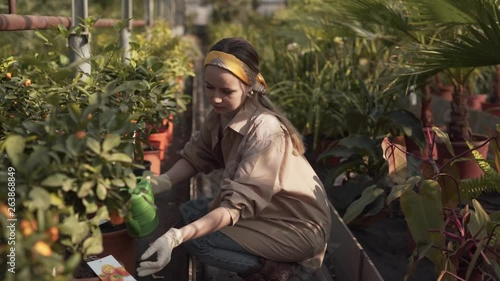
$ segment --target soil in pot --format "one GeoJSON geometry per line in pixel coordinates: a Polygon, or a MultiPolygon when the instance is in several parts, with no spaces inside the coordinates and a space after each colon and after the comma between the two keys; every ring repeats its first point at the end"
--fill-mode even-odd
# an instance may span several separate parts
{"type": "Polygon", "coordinates": [[[70,281],[99,281],[100,279],[90,267],[87,263],[86,261],[82,261],[78,267],[76,269],[73,275],[74,276],[72,280],[70,281]]]}

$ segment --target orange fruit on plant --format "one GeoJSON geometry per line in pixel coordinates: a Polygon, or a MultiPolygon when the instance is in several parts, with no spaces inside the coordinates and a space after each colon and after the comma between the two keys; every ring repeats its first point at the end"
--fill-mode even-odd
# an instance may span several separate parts
{"type": "Polygon", "coordinates": [[[32,83],[30,79],[26,79],[24,83],[22,84],[26,87],[29,87],[31,84],[32,83]]]}
{"type": "Polygon", "coordinates": [[[57,227],[53,226],[50,226],[46,231],[47,234],[49,234],[50,239],[52,242],[56,242],[58,240],[59,236],[59,229],[57,227]]]}
{"type": "Polygon", "coordinates": [[[77,139],[81,139],[85,138],[86,134],[86,132],[81,130],[76,132],[75,133],[75,134],[77,138],[77,139]]]}
{"type": "Polygon", "coordinates": [[[9,219],[14,218],[14,216],[11,216],[11,214],[14,215],[13,213],[9,211],[9,209],[7,205],[3,203],[0,203],[0,212],[5,215],[6,218],[9,219]]]}
{"type": "Polygon", "coordinates": [[[37,226],[35,221],[30,221],[25,219],[20,222],[20,224],[21,232],[23,236],[30,236],[33,232],[37,230],[37,226]]]}
{"type": "Polygon", "coordinates": [[[10,80],[12,78],[12,74],[9,72],[7,72],[5,76],[6,78],[10,80]]]}
{"type": "Polygon", "coordinates": [[[110,217],[110,222],[114,225],[119,225],[124,223],[124,218],[117,212],[119,211],[115,209],[111,211],[109,215],[110,217]]]}
{"type": "Polygon", "coordinates": [[[43,256],[45,256],[47,257],[52,255],[52,250],[51,248],[46,242],[42,241],[37,241],[33,246],[33,250],[37,253],[43,256]]]}

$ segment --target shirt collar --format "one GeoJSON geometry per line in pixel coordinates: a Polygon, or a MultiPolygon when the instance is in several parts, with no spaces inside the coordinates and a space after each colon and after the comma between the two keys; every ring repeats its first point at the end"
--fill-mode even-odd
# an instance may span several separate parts
{"type": "Polygon", "coordinates": [[[233,118],[229,121],[228,126],[230,128],[236,132],[242,135],[246,135],[248,131],[248,126],[250,119],[255,113],[257,109],[257,107],[254,103],[254,99],[247,98],[247,99],[243,106],[233,118]]]}
{"type": "MultiPolygon", "coordinates": [[[[251,118],[257,110],[254,99],[247,99],[243,106],[239,110],[232,119],[228,122],[227,128],[229,128],[243,136],[247,134],[249,129],[249,122],[251,118]]],[[[207,128],[211,131],[212,143],[212,150],[218,141],[220,125],[219,119],[220,115],[211,109],[206,119],[206,124],[207,128]]]]}

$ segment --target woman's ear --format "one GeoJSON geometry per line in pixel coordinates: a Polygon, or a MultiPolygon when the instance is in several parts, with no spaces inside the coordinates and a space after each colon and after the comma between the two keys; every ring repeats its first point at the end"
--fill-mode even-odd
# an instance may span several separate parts
{"type": "Polygon", "coordinates": [[[244,88],[244,92],[248,94],[249,93],[252,91],[252,86],[247,85],[245,84],[244,88]]]}

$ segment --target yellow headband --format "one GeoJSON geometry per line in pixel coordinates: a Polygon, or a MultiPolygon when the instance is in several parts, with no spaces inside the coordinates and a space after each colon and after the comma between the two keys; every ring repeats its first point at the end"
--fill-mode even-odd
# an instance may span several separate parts
{"type": "Polygon", "coordinates": [[[263,77],[260,73],[256,74],[243,62],[236,57],[234,55],[218,51],[210,51],[207,55],[204,62],[204,68],[208,65],[213,65],[228,70],[241,80],[246,84],[252,86],[253,89],[263,94],[267,93],[267,86],[263,77]]]}

